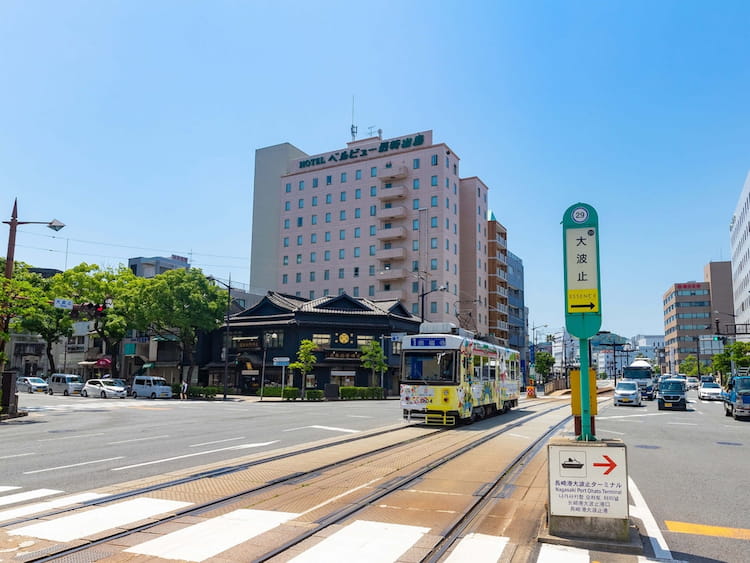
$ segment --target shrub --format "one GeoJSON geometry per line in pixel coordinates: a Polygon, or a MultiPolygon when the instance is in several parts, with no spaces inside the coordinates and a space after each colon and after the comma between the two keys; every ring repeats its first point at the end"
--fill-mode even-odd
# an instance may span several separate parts
{"type": "Polygon", "coordinates": [[[286,387],[283,391],[283,397],[281,398],[288,400],[296,400],[299,396],[299,389],[291,387],[286,387]]]}
{"type": "Polygon", "coordinates": [[[321,400],[323,397],[323,390],[314,389],[310,389],[305,391],[305,398],[308,400],[321,400]]]}
{"type": "MultiPolygon", "coordinates": [[[[266,386],[263,388],[263,392],[262,396],[267,397],[280,397],[282,388],[281,386],[266,386]]],[[[260,389],[257,393],[260,394],[260,389]]]]}
{"type": "Polygon", "coordinates": [[[379,399],[383,397],[383,388],[379,387],[355,387],[340,387],[340,398],[345,400],[360,399],[379,399]]]}

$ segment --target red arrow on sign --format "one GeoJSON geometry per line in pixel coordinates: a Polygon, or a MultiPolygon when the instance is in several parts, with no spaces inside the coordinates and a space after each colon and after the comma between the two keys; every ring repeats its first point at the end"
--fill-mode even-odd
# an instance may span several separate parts
{"type": "Polygon", "coordinates": [[[603,455],[604,459],[607,460],[607,463],[593,463],[593,467],[605,467],[609,468],[604,472],[604,475],[608,475],[611,471],[617,467],[617,465],[608,455],[603,455]]]}

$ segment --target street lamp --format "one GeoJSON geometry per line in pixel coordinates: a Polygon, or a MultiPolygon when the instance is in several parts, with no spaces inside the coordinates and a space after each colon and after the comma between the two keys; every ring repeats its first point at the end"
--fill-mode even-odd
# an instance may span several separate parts
{"type": "Polygon", "coordinates": [[[534,372],[533,374],[536,378],[535,358],[536,348],[536,329],[541,328],[548,327],[548,324],[538,325],[532,326],[532,339],[530,347],[529,362],[534,368],[534,372]]]}
{"type": "MultiPolygon", "coordinates": [[[[10,228],[9,234],[5,268],[5,278],[9,280],[13,277],[16,231],[18,225],[37,224],[42,224],[55,231],[61,230],[66,225],[58,220],[54,219],[48,222],[24,221],[19,221],[17,217],[17,197],[14,202],[11,218],[9,221],[3,221],[3,223],[8,224],[10,228]]],[[[0,357],[4,353],[9,326],[10,319],[10,315],[6,313],[3,319],[3,334],[0,338],[0,357]]],[[[5,364],[4,360],[0,362],[0,367],[4,370],[5,364]]]]}
{"type": "Polygon", "coordinates": [[[422,291],[419,295],[421,302],[421,322],[424,322],[425,316],[425,296],[437,291],[445,291],[448,289],[444,286],[440,286],[434,289],[428,291],[424,291],[424,279],[422,279],[422,291]]]}
{"type": "Polygon", "coordinates": [[[223,383],[223,400],[227,401],[228,375],[229,336],[229,321],[232,297],[231,299],[231,272],[229,275],[228,283],[225,283],[213,277],[209,277],[208,279],[223,286],[227,289],[227,297],[224,340],[224,360],[223,383]]]}

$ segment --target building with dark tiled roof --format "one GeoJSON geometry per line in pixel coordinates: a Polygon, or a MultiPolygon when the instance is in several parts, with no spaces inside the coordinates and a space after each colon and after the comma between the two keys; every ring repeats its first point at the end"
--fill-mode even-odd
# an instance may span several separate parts
{"type": "Polygon", "coordinates": [[[281,384],[282,367],[275,365],[274,358],[288,358],[294,363],[302,340],[312,340],[317,346],[317,361],[312,372],[303,383],[301,374],[293,370],[285,370],[285,385],[309,389],[323,389],[330,383],[347,386],[378,387],[382,385],[392,394],[398,394],[398,368],[400,348],[400,335],[419,332],[420,319],[408,312],[399,300],[374,300],[345,294],[309,299],[278,292],[268,292],[258,304],[229,317],[229,334],[218,330],[212,343],[212,361],[204,367],[208,385],[222,386],[225,366],[222,356],[225,339],[229,341],[227,361],[228,387],[247,393],[256,392],[263,378],[267,385],[281,384]],[[364,368],[361,359],[361,348],[373,340],[378,341],[384,349],[389,368],[381,374],[364,368]]]}

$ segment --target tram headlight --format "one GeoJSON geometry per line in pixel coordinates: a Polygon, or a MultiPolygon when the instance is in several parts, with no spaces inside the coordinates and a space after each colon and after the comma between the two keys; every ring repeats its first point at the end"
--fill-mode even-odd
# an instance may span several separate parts
{"type": "Polygon", "coordinates": [[[450,390],[448,389],[444,389],[443,392],[443,401],[447,403],[450,399],[450,390]]]}

